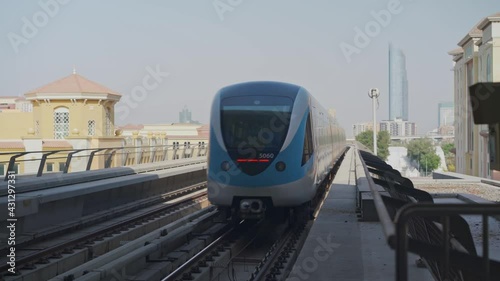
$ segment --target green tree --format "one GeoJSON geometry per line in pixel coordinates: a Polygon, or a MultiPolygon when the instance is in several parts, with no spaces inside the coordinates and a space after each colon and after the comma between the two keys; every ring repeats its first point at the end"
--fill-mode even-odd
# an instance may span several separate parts
{"type": "MultiPolygon", "coordinates": [[[[377,133],[377,156],[379,156],[382,160],[386,161],[388,156],[389,156],[389,151],[388,149],[390,141],[390,137],[388,132],[386,131],[382,131],[377,133]]],[[[356,140],[368,148],[368,149],[373,150],[373,131],[369,130],[361,133],[356,136],[356,140]]]]}
{"type": "Polygon", "coordinates": [[[370,131],[365,131],[359,134],[355,137],[356,140],[372,151],[373,149],[373,131],[369,130],[370,131]]]}
{"type": "Polygon", "coordinates": [[[441,146],[445,155],[445,158],[448,171],[453,172],[455,171],[455,156],[454,152],[455,147],[453,142],[449,142],[447,143],[443,143],[441,146]]]}
{"type": "Polygon", "coordinates": [[[441,147],[443,150],[445,155],[449,155],[451,152],[451,151],[454,147],[454,143],[445,143],[441,145],[441,147]]]}
{"type": "Polygon", "coordinates": [[[377,153],[380,158],[385,161],[386,161],[389,155],[389,151],[390,137],[389,133],[386,131],[379,131],[377,137],[377,153]]]}
{"type": "Polygon", "coordinates": [[[419,139],[415,139],[409,142],[407,146],[407,151],[408,149],[407,155],[410,159],[416,161],[419,165],[419,170],[421,171],[430,172],[438,168],[440,164],[440,157],[435,153],[435,149],[431,139],[425,138],[421,138],[419,139]]]}

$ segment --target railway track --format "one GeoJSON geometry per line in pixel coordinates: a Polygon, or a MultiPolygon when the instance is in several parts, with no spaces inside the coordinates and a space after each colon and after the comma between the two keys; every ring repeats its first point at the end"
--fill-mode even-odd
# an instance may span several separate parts
{"type": "Polygon", "coordinates": [[[96,258],[76,268],[50,279],[51,281],[86,280],[159,280],[163,276],[173,271],[184,263],[227,230],[228,222],[217,220],[222,215],[213,207],[208,207],[188,217],[184,217],[164,227],[128,243],[123,246],[96,258]]]}
{"type": "MultiPolygon", "coordinates": [[[[204,280],[233,281],[237,280],[260,281],[272,281],[285,280],[290,272],[303,245],[313,222],[307,218],[298,218],[278,224],[271,219],[266,220],[255,223],[244,221],[225,232],[174,271],[170,273],[160,281],[204,280]]],[[[317,215],[325,199],[336,172],[342,161],[343,156],[332,171],[329,179],[325,181],[313,202],[313,207],[310,211],[313,216],[317,215]]]]}
{"type": "MultiPolygon", "coordinates": [[[[151,207],[141,215],[131,216],[127,227],[126,223],[108,224],[107,227],[86,236],[82,236],[70,242],[65,242],[32,256],[30,264],[40,267],[46,266],[42,263],[52,259],[59,260],[70,252],[86,252],[86,256],[79,266],[68,268],[58,268],[57,273],[49,277],[36,274],[33,269],[25,268],[33,273],[31,280],[69,281],[76,280],[84,281],[97,280],[109,281],[124,280],[137,281],[150,280],[154,281],[183,280],[234,280],[265,281],[285,280],[291,270],[313,222],[303,217],[277,221],[271,218],[260,221],[241,221],[237,225],[226,220],[225,215],[214,207],[198,207],[197,211],[188,215],[186,210],[193,207],[184,206],[185,202],[203,201],[208,206],[205,191],[199,190],[187,195],[180,196],[161,207],[151,207]],[[121,235],[127,228],[134,229],[151,221],[158,221],[156,230],[147,229],[133,237],[123,235],[112,243],[103,241],[121,235]],[[159,217],[168,213],[175,215],[168,220],[159,217]]],[[[314,208],[308,210],[315,215],[324,201],[336,170],[335,167],[330,177],[323,184],[314,201],[314,208]]],[[[18,276],[9,276],[5,280],[23,280],[18,276]]]]}
{"type": "Polygon", "coordinates": [[[273,221],[263,221],[258,223],[244,222],[240,225],[228,230],[184,264],[160,281],[193,280],[217,280],[222,281],[247,280],[251,281],[262,280],[283,280],[288,275],[305,238],[306,228],[304,223],[300,223],[290,226],[285,223],[277,226],[273,221]]]}
{"type": "MultiPolygon", "coordinates": [[[[117,217],[126,215],[138,210],[159,205],[169,200],[171,200],[195,191],[201,190],[206,188],[206,182],[202,182],[200,183],[185,187],[169,192],[131,203],[123,205],[90,215],[80,218],[77,220],[39,230],[35,233],[21,234],[17,242],[17,247],[23,248],[23,247],[50,239],[54,239],[59,235],[67,234],[69,232],[80,230],[117,217]]],[[[7,245],[2,245],[0,248],[0,258],[6,254],[7,254],[7,245]]]]}
{"type": "MultiPolygon", "coordinates": [[[[85,252],[79,254],[81,262],[92,259],[97,255],[101,255],[119,246],[124,236],[130,239],[163,226],[165,222],[172,222],[186,215],[208,206],[206,194],[206,182],[198,184],[176,190],[138,203],[134,206],[127,206],[112,210],[93,219],[87,219],[75,225],[71,225],[49,235],[30,240],[16,246],[16,266],[21,275],[13,276],[5,275],[5,280],[20,280],[21,276],[28,275],[33,276],[33,280],[46,280],[39,271],[43,271],[43,268],[50,268],[50,264],[55,263],[60,264],[65,260],[72,258],[75,252],[85,252]],[[114,235],[121,241],[115,242],[104,241],[113,238],[114,235]],[[133,229],[140,229],[143,225],[147,230],[141,232],[133,229]],[[104,242],[105,246],[98,246],[104,242]],[[127,234],[135,231],[136,234],[127,234]]],[[[5,273],[9,265],[1,259],[0,272],[5,273]]]]}

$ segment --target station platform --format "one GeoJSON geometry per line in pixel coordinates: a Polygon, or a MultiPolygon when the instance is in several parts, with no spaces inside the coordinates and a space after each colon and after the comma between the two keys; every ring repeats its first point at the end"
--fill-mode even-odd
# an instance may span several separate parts
{"type": "MultiPolygon", "coordinates": [[[[395,251],[390,248],[385,239],[382,227],[379,222],[372,222],[360,221],[356,209],[356,182],[355,163],[354,158],[358,156],[356,149],[352,148],[347,152],[334,180],[326,199],[317,218],[316,218],[302,249],[289,276],[286,281],[311,280],[339,280],[350,281],[359,280],[380,281],[395,280],[395,251]]],[[[417,256],[409,254],[409,280],[434,280],[427,268],[419,268],[416,264],[417,256]]]]}

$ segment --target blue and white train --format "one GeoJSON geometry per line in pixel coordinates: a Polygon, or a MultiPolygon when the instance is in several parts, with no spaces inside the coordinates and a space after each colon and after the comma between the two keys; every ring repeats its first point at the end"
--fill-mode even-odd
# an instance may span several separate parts
{"type": "Polygon", "coordinates": [[[344,130],[338,125],[336,120],[316,101],[308,91],[298,85],[276,82],[250,82],[228,86],[221,89],[214,98],[211,110],[209,152],[208,161],[208,198],[211,203],[239,218],[259,218],[279,209],[289,210],[309,203],[314,197],[320,184],[326,178],[346,147],[344,130]]]}

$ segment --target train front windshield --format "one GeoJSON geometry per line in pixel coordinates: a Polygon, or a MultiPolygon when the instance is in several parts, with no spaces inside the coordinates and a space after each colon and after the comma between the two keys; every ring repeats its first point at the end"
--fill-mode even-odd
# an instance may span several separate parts
{"type": "Polygon", "coordinates": [[[288,131],[293,103],[291,98],[279,96],[241,96],[237,97],[229,97],[222,100],[221,105],[221,124],[223,137],[227,150],[243,150],[246,148],[252,148],[261,151],[270,151],[277,152],[283,144],[288,131]]]}

